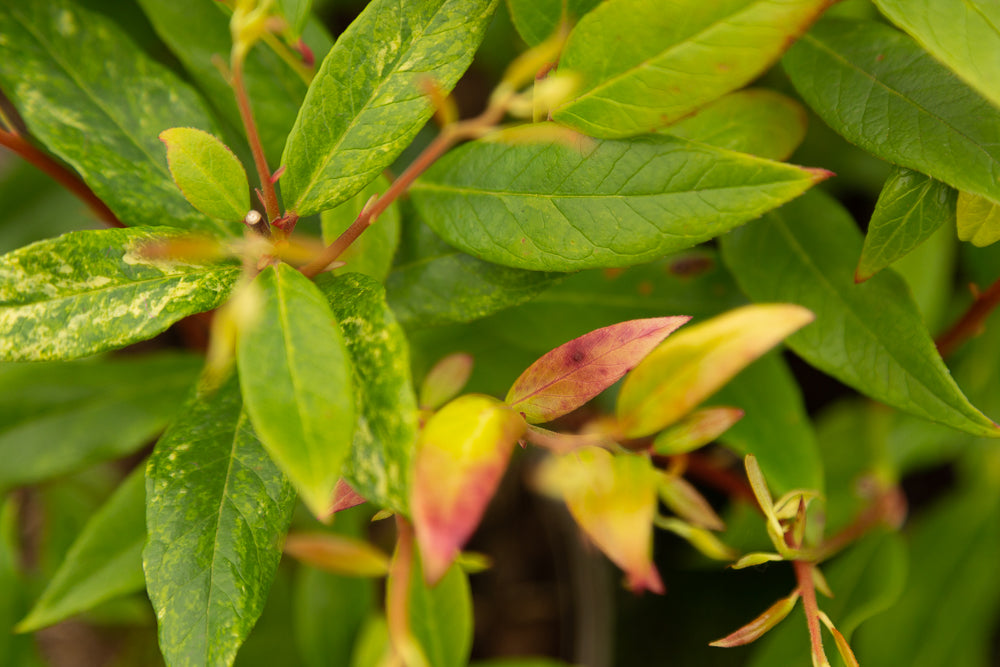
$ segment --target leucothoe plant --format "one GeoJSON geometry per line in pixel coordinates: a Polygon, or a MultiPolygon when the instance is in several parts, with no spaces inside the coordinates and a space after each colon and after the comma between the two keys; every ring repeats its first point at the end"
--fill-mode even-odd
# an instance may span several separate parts
{"type": "MultiPolygon", "coordinates": [[[[823,625],[845,665],[979,664],[1000,592],[998,426],[968,399],[1000,412],[991,383],[1000,348],[991,312],[1000,299],[995,257],[956,250],[947,228],[979,248],[1000,239],[999,18],[986,2],[876,0],[888,26],[869,2],[819,0],[438,0],[332,3],[306,0],[133,0],[113,9],[83,0],[0,3],[0,145],[53,179],[65,192],[17,162],[0,176],[0,397],[0,617],[18,633],[0,636],[0,664],[41,665],[53,625],[72,619],[156,629],[156,641],[124,631],[118,644],[122,663],[182,665],[254,664],[461,667],[474,658],[494,667],[610,663],[614,593],[597,593],[606,566],[574,547],[563,521],[624,574],[616,665],[692,661],[681,639],[707,644],[766,603],[728,591],[733,573],[699,574],[699,612],[666,623],[651,606],[689,571],[791,566],[795,585],[753,621],[710,645],[733,648],[763,639],[744,665],[830,664],[823,625]],[[527,489],[561,556],[550,568],[602,624],[595,649],[510,660],[503,617],[478,592],[476,634],[469,575],[501,578],[510,552],[493,553],[491,512],[504,512],[505,486],[527,489]],[[904,476],[923,466],[954,473],[956,490],[905,527],[904,476]],[[874,201],[865,239],[845,207],[814,187],[834,175],[874,201]],[[821,406],[811,385],[823,374],[837,380],[838,401],[821,406]],[[802,102],[855,148],[813,122],[802,102]],[[956,291],[955,272],[983,289],[956,291]],[[782,343],[804,361],[789,369],[782,343]],[[799,606],[806,621],[778,624],[799,606]]],[[[555,595],[528,610],[569,607],[555,595]]],[[[535,541],[517,530],[500,536],[510,544],[535,541]]]]}

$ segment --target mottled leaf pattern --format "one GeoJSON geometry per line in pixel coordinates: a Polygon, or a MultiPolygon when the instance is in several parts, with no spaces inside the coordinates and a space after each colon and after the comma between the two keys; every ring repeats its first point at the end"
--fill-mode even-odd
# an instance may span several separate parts
{"type": "Polygon", "coordinates": [[[239,267],[231,264],[205,265],[147,257],[144,247],[172,237],[168,230],[152,230],[147,228],[73,232],[51,240],[41,241],[0,257],[0,357],[7,360],[71,359],[131,344],[154,336],[183,317],[215,308],[228,294],[239,273],[239,267]]]}

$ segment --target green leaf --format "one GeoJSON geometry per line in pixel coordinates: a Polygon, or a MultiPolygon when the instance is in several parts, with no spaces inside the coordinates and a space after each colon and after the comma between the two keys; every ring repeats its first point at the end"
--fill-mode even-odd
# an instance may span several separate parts
{"type": "MultiPolygon", "coordinates": [[[[232,45],[229,21],[231,12],[220,2],[201,0],[138,0],[157,33],[232,127],[241,128],[242,122],[233,91],[223,74],[215,64],[217,56],[229,55],[232,45]]],[[[245,84],[266,156],[271,166],[278,165],[286,138],[293,124],[307,89],[307,82],[274,50],[266,43],[260,43],[247,54],[244,70],[245,84]]],[[[306,24],[303,38],[321,60],[332,45],[331,37],[314,20],[306,24]]],[[[297,54],[289,52],[287,56],[297,59],[297,54]]]]}
{"type": "Polygon", "coordinates": [[[215,308],[225,299],[239,274],[239,267],[231,264],[199,264],[144,256],[144,247],[178,237],[176,232],[145,228],[73,232],[51,240],[41,241],[0,257],[0,357],[9,360],[71,359],[149,339],[184,317],[215,308]]]}
{"type": "Polygon", "coordinates": [[[769,304],[745,306],[684,329],[656,349],[632,370],[626,378],[619,393],[616,410],[623,434],[629,437],[639,437],[652,434],[673,423],[687,414],[702,401],[714,393],[747,365],[793,332],[813,321],[813,314],[804,308],[790,304],[769,304]]]}
{"type": "Polygon", "coordinates": [[[303,216],[335,206],[363,188],[398,156],[434,112],[431,104],[422,91],[422,80],[430,75],[441,90],[449,92],[469,65],[499,0],[426,0],[416,3],[399,3],[394,0],[374,0],[339,37],[314,78],[287,141],[282,161],[288,168],[281,185],[287,208],[303,216]]]}
{"type": "Polygon", "coordinates": [[[711,403],[738,406],[744,410],[745,416],[719,437],[721,441],[740,453],[754,455],[778,497],[794,489],[812,489],[820,491],[824,489],[824,471],[814,431],[805,407],[800,388],[790,370],[777,352],[767,354],[744,369],[712,398],[711,403]]]}
{"type": "Polygon", "coordinates": [[[816,312],[816,323],[788,339],[788,345],[812,365],[869,396],[900,409],[976,435],[1000,436],[1000,429],[966,400],[939,356],[905,284],[894,272],[884,271],[860,286],[853,283],[854,262],[860,251],[861,238],[853,219],[840,205],[825,195],[813,193],[745,228],[734,232],[722,240],[723,257],[742,288],[754,301],[788,301],[800,304],[816,312]]]}
{"type": "Polygon", "coordinates": [[[19,546],[19,537],[21,530],[18,519],[21,506],[13,497],[0,497],[0,590],[4,591],[0,599],[0,663],[22,667],[43,667],[43,663],[37,654],[33,638],[14,634],[13,628],[18,619],[25,612],[27,579],[21,568],[21,554],[19,546]]]}
{"type": "Polygon", "coordinates": [[[350,451],[356,416],[351,363],[346,345],[325,297],[311,281],[285,263],[265,268],[254,281],[260,301],[256,321],[240,333],[237,346],[237,363],[247,412],[261,440],[273,459],[289,478],[310,510],[318,517],[327,517],[334,488],[350,451]]]}
{"type": "Polygon", "coordinates": [[[1000,201],[1000,118],[998,110],[953,75],[905,35],[888,26],[872,22],[827,19],[819,23],[790,50],[784,59],[785,68],[799,93],[827,124],[853,143],[889,162],[921,172],[956,188],[1000,201]]]}
{"type": "Polygon", "coordinates": [[[186,406],[183,414],[159,441],[146,469],[146,501],[147,543],[142,556],[150,598],[157,613],[161,648],[168,665],[229,665],[260,614],[281,555],[280,544],[289,523],[295,497],[291,486],[274,464],[256,436],[243,407],[236,382],[231,380],[210,395],[195,396],[186,406]]]}
{"type": "Polygon", "coordinates": [[[667,134],[773,160],[784,160],[789,158],[805,137],[808,118],[806,111],[798,102],[775,91],[762,88],[755,88],[730,93],[705,106],[693,116],[684,119],[661,131],[667,134]]]}
{"type": "Polygon", "coordinates": [[[166,146],[168,163],[173,179],[192,206],[211,218],[223,221],[242,221],[250,208],[249,185],[245,171],[239,160],[225,144],[209,133],[193,128],[178,127],[162,131],[159,137],[166,146]]]}
{"type": "Polygon", "coordinates": [[[360,631],[349,667],[380,667],[388,663],[394,655],[390,641],[387,624],[383,615],[373,615],[368,617],[360,631]]]}
{"type": "Polygon", "coordinates": [[[142,568],[142,552],[146,537],[145,522],[145,466],[139,466],[121,484],[115,492],[87,524],[75,541],[55,574],[27,616],[17,626],[18,632],[30,632],[53,624],[77,613],[91,609],[100,603],[118,596],[145,589],[145,581],[142,568]]]}
{"type": "Polygon", "coordinates": [[[409,612],[411,631],[423,649],[429,664],[435,667],[466,667],[471,648],[473,631],[472,600],[467,577],[460,567],[453,565],[435,587],[427,587],[419,567],[414,567],[410,585],[409,612]]]}
{"type": "Polygon", "coordinates": [[[1000,12],[995,2],[979,0],[964,0],[958,3],[948,0],[875,0],[875,4],[891,21],[911,35],[922,47],[996,105],[1000,106],[1000,62],[995,55],[1000,52],[1000,12]]]}
{"type": "Polygon", "coordinates": [[[507,0],[507,5],[514,25],[518,33],[529,46],[535,46],[554,34],[562,21],[566,20],[571,25],[599,4],[602,0],[507,0]]]}
{"type": "Polygon", "coordinates": [[[556,141],[547,125],[535,125],[496,133],[488,139],[465,144],[436,163],[411,187],[412,198],[428,224],[448,243],[477,257],[503,265],[534,270],[567,271],[638,264],[715,237],[803,193],[828,173],[772,162],[668,136],[648,136],[627,141],[593,140],[574,134],[556,141]]]}
{"type": "Polygon", "coordinates": [[[213,130],[209,115],[198,95],[167,69],[151,60],[111,20],[87,11],[67,0],[36,3],[4,3],[0,10],[0,85],[23,117],[32,136],[76,169],[94,191],[126,225],[163,225],[233,233],[239,228],[214,222],[192,209],[171,180],[162,146],[157,138],[161,130],[180,125],[213,130]]]}
{"type": "Polygon", "coordinates": [[[408,507],[410,461],[417,434],[417,404],[410,368],[408,343],[386,302],[383,288],[375,280],[360,274],[347,274],[336,278],[323,276],[317,282],[339,323],[354,372],[354,386],[358,396],[357,424],[354,430],[354,441],[342,475],[357,492],[380,507],[406,512],[408,507]]]}
{"type": "MultiPolygon", "coordinates": [[[[335,272],[340,273],[351,271],[366,274],[381,282],[385,281],[390,271],[394,255],[400,239],[400,217],[398,203],[394,201],[360,237],[338,259],[348,264],[335,272]]],[[[323,212],[321,216],[322,235],[325,243],[330,244],[353,223],[373,195],[384,193],[391,183],[383,174],[351,198],[332,209],[323,212]]]]}
{"type": "Polygon", "coordinates": [[[162,430],[189,392],[201,363],[199,357],[164,354],[145,358],[126,358],[93,362],[75,362],[44,364],[7,364],[0,367],[0,461],[0,489],[35,483],[76,470],[90,464],[127,455],[147,443],[162,430]]]}
{"type": "Polygon", "coordinates": [[[956,213],[958,234],[960,240],[969,242],[978,247],[984,247],[992,244],[1000,239],[1000,205],[989,199],[961,191],[958,195],[958,200],[956,213]]]}
{"type": "Polygon", "coordinates": [[[918,172],[895,166],[883,187],[870,222],[855,275],[856,282],[862,282],[907,254],[926,240],[939,228],[954,221],[957,195],[954,189],[943,183],[918,172]]]}
{"type": "Polygon", "coordinates": [[[607,0],[583,18],[569,36],[559,68],[577,73],[583,78],[578,96],[554,112],[554,119],[592,136],[619,137],[645,133],[679,120],[710,101],[743,86],[764,72],[830,3],[826,0],[801,0],[778,3],[762,0],[719,0],[712,2],[663,3],[658,0],[607,0]]]}
{"type": "Polygon", "coordinates": [[[291,35],[298,37],[310,14],[312,0],[277,0],[282,13],[289,24],[289,28],[291,35]]]}

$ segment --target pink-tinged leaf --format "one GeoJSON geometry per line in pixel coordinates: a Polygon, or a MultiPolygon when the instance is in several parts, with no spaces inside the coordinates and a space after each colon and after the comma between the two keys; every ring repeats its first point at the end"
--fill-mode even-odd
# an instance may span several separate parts
{"type": "Polygon", "coordinates": [[[532,444],[546,449],[557,454],[565,454],[586,447],[601,447],[606,448],[614,446],[614,441],[604,434],[598,433],[565,434],[552,431],[536,426],[530,425],[525,434],[525,439],[532,444]]]}
{"type": "Polygon", "coordinates": [[[351,508],[367,502],[367,499],[359,494],[344,480],[340,479],[335,487],[329,513],[331,516],[337,512],[351,508]]]}
{"type": "Polygon", "coordinates": [[[686,315],[628,321],[596,330],[568,342],[546,353],[521,374],[509,391],[506,402],[530,423],[548,422],[579,407],[615,383],[644,358],[671,333],[689,320],[686,315]]]}
{"type": "Polygon", "coordinates": [[[789,596],[778,601],[755,619],[726,637],[710,643],[711,646],[726,648],[745,645],[755,641],[782,621],[792,610],[799,596],[797,591],[789,596]]]}
{"type": "Polygon", "coordinates": [[[725,530],[725,524],[708,502],[694,487],[681,477],[669,475],[661,475],[658,488],[660,497],[664,502],[675,514],[696,526],[712,530],[725,530]]]}
{"type": "Polygon", "coordinates": [[[653,444],[653,451],[658,454],[669,456],[691,452],[715,440],[744,416],[744,411],[738,408],[728,407],[713,407],[695,411],[658,435],[653,444]]]}
{"type": "Polygon", "coordinates": [[[315,532],[317,533],[294,533],[287,536],[284,547],[285,552],[300,561],[316,568],[343,575],[367,577],[381,577],[388,573],[389,556],[367,542],[331,533],[315,532]]]}
{"type": "Polygon", "coordinates": [[[648,355],[626,378],[618,398],[617,411],[625,437],[640,437],[652,434],[676,422],[729,381],[736,374],[787,336],[812,321],[815,317],[809,310],[793,304],[746,305],[686,329],[671,338],[648,355]]]}
{"type": "Polygon", "coordinates": [[[839,653],[842,659],[847,667],[859,667],[859,663],[848,642],[841,632],[835,627],[830,619],[824,612],[820,611],[819,616],[833,636],[839,653]]]}
{"type": "Polygon", "coordinates": [[[433,410],[439,408],[457,395],[467,383],[472,371],[474,362],[473,357],[466,353],[455,353],[445,357],[437,362],[426,375],[421,385],[419,396],[419,404],[421,408],[433,410]]]}
{"type": "Polygon", "coordinates": [[[501,402],[491,397],[479,395],[464,395],[452,401],[428,420],[417,442],[412,497],[413,522],[423,561],[425,578],[429,584],[436,583],[444,574],[476,527],[505,470],[515,443],[524,433],[527,426],[521,417],[501,402]]]}
{"type": "Polygon", "coordinates": [[[652,531],[657,502],[656,491],[659,475],[646,456],[630,454],[614,455],[603,449],[590,447],[562,456],[549,457],[540,467],[536,481],[539,491],[563,500],[576,521],[589,538],[616,564],[626,572],[629,586],[634,591],[650,590],[662,594],[665,588],[652,561],[652,531]]]}

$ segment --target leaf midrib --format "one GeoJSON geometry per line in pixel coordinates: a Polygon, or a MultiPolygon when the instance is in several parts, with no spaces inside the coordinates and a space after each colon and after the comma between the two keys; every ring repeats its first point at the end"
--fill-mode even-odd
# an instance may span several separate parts
{"type": "MultiPolygon", "coordinates": [[[[757,190],[772,186],[790,184],[802,180],[813,180],[808,173],[803,171],[793,177],[785,179],[776,179],[754,184],[731,185],[714,187],[707,187],[691,190],[670,190],[655,192],[600,194],[588,193],[566,193],[562,192],[552,193],[528,192],[480,189],[465,186],[419,181],[411,187],[411,191],[430,190],[468,195],[503,197],[517,197],[547,199],[609,199],[624,200],[644,198],[665,197],[680,195],[695,195],[706,192],[715,192],[757,190]]],[[[796,168],[789,165],[790,170],[796,168]]]]}

